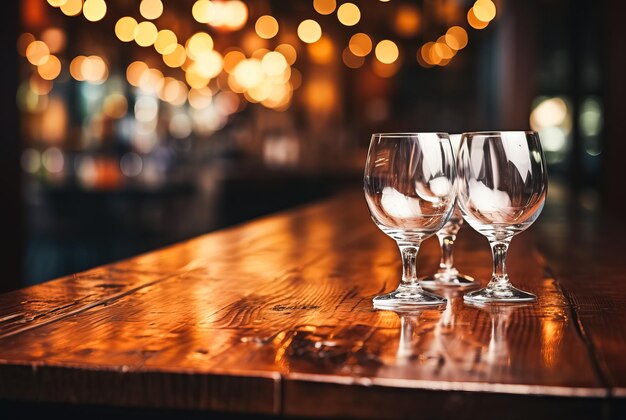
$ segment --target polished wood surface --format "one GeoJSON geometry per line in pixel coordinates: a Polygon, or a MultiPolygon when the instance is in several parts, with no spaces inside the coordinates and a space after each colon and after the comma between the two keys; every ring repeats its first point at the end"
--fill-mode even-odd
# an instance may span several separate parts
{"type": "MultiPolygon", "coordinates": [[[[548,218],[513,240],[507,265],[514,284],[539,296],[536,304],[482,308],[465,305],[460,294],[442,291],[449,299],[447,307],[406,314],[372,309],[371,297],[396,288],[401,268],[397,246],[371,223],[362,194],[356,193],[278,214],[124,261],[0,296],[0,400],[63,402],[107,405],[196,409],[296,416],[407,417],[419,413],[437,417],[482,415],[493,418],[551,417],[561,415],[615,418],[614,397],[625,394],[626,364],[620,358],[626,336],[626,287],[609,282],[618,274],[594,269],[593,255],[579,256],[559,217],[548,218]],[[609,273],[605,283],[596,281],[600,273],[609,273]]],[[[485,238],[464,227],[457,243],[456,260],[459,270],[485,282],[491,271],[491,255],[485,238]]],[[[419,252],[420,275],[430,274],[437,265],[439,253],[436,241],[428,239],[419,252]]]]}

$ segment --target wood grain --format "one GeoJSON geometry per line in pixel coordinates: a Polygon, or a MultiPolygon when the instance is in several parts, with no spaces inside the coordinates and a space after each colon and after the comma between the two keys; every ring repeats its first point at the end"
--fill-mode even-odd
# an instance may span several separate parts
{"type": "MultiPolygon", "coordinates": [[[[408,315],[372,309],[371,297],[396,287],[400,273],[400,260],[396,245],[372,224],[361,194],[347,194],[332,200],[286,212],[97,269],[0,296],[0,399],[173,408],[187,408],[299,416],[322,415],[369,417],[404,417],[432,399],[435,417],[438,405],[479,410],[478,401],[489,401],[505,410],[508,400],[527,415],[553,412],[563,400],[580,413],[600,413],[610,392],[587,341],[580,334],[579,318],[542,256],[536,250],[532,229],[512,242],[508,264],[513,284],[539,295],[537,304],[488,310],[464,304],[459,294],[448,293],[446,310],[426,310],[408,315]],[[390,413],[383,400],[403,408],[390,413]]],[[[466,227],[458,240],[456,260],[461,271],[484,281],[490,276],[490,254],[486,240],[466,227]]],[[[436,241],[428,240],[419,252],[420,274],[433,272],[439,257],[436,241]]]]}

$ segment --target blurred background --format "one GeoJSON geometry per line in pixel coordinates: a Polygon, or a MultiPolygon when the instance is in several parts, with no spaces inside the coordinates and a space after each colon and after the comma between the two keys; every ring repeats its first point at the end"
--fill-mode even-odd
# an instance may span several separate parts
{"type": "Polygon", "coordinates": [[[248,0],[23,0],[3,3],[1,53],[3,132],[0,147],[4,241],[2,291],[33,284],[127,257],[249,219],[331,195],[347,188],[360,188],[365,155],[372,131],[466,131],[508,129],[539,130],[549,166],[552,199],[585,211],[618,208],[623,198],[620,154],[625,152],[621,133],[626,117],[621,115],[626,70],[622,2],[569,0],[248,0]]]}

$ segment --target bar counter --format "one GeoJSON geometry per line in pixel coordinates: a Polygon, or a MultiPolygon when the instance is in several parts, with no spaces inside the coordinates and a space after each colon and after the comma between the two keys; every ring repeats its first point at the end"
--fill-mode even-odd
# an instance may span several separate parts
{"type": "MultiPolygon", "coordinates": [[[[396,288],[401,268],[398,247],[371,222],[362,193],[352,192],[212,233],[167,248],[35,286],[0,295],[0,408],[32,403],[73,406],[206,411],[223,415],[322,416],[365,418],[556,418],[623,418],[626,389],[626,279],[619,228],[607,229],[609,221],[569,214],[562,209],[548,208],[532,228],[513,239],[507,262],[513,285],[538,295],[537,303],[479,308],[466,305],[458,292],[442,290],[449,302],[445,308],[406,313],[374,310],[371,297],[396,288]]],[[[486,239],[465,225],[457,241],[455,258],[458,269],[485,284],[491,273],[491,255],[486,239]]],[[[419,252],[419,275],[428,275],[436,269],[440,253],[435,239],[428,239],[419,252]]]]}

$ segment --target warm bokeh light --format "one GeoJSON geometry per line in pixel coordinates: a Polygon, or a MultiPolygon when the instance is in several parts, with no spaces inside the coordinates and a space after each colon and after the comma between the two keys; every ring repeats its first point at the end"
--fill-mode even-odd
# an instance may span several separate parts
{"type": "Polygon", "coordinates": [[[211,19],[212,10],[213,6],[209,0],[197,0],[194,4],[192,8],[192,15],[195,20],[200,23],[208,23],[211,19]]]}
{"type": "Polygon", "coordinates": [[[80,70],[83,80],[87,81],[94,84],[100,84],[104,82],[108,76],[108,69],[106,64],[102,58],[98,56],[92,55],[83,59],[81,63],[80,70]]]}
{"type": "Polygon", "coordinates": [[[326,15],[332,14],[335,11],[336,7],[336,0],[314,0],[313,3],[314,8],[319,14],[326,15]]]}
{"type": "Polygon", "coordinates": [[[170,30],[166,29],[164,30],[160,30],[157,35],[157,38],[154,44],[156,51],[163,55],[168,54],[173,52],[178,44],[177,43],[177,38],[174,32],[170,30]]]}
{"type": "Polygon", "coordinates": [[[298,27],[297,30],[298,37],[305,43],[313,43],[319,40],[322,34],[321,26],[315,21],[311,19],[308,19],[301,22],[298,27]]]}
{"type": "Polygon", "coordinates": [[[367,34],[363,33],[357,33],[350,38],[349,43],[349,48],[352,53],[356,56],[362,57],[366,56],[371,52],[373,44],[371,38],[367,34]]]}
{"type": "Polygon", "coordinates": [[[32,91],[38,95],[47,95],[53,89],[53,84],[50,80],[46,80],[38,76],[38,74],[32,74],[29,80],[29,87],[32,91]]]}
{"type": "Polygon", "coordinates": [[[237,64],[246,58],[244,53],[239,50],[231,50],[226,53],[223,58],[223,66],[224,70],[228,73],[232,73],[237,64]]]}
{"type": "Polygon", "coordinates": [[[158,93],[162,88],[164,84],[164,78],[162,72],[157,69],[150,68],[141,74],[139,81],[139,86],[142,91],[146,93],[158,93]]]}
{"type": "Polygon", "coordinates": [[[361,15],[360,9],[355,4],[351,3],[343,3],[337,10],[337,15],[338,19],[343,25],[348,26],[354,26],[360,21],[361,15]]]}
{"type": "Polygon", "coordinates": [[[480,20],[475,16],[473,8],[470,8],[467,14],[467,18],[469,25],[475,29],[483,29],[487,27],[488,26],[488,22],[484,22],[480,20]]]}
{"type": "Polygon", "coordinates": [[[70,66],[70,73],[73,78],[78,81],[83,81],[85,80],[83,76],[82,75],[81,68],[83,60],[87,57],[83,56],[77,56],[71,61],[70,66]]]}
{"type": "Polygon", "coordinates": [[[47,60],[42,64],[38,66],[37,70],[42,79],[49,80],[54,80],[60,74],[61,70],[61,62],[57,57],[53,55],[49,55],[47,60]]]}
{"type": "Polygon", "coordinates": [[[334,54],[334,46],[330,38],[326,36],[323,36],[316,42],[308,45],[307,50],[310,58],[312,62],[319,64],[327,64],[331,62],[333,58],[334,54]]]}
{"type": "Polygon", "coordinates": [[[134,30],[134,38],[137,44],[143,47],[147,47],[153,45],[157,38],[158,32],[157,27],[151,22],[147,21],[143,21],[136,26],[134,30]]]}
{"type": "Polygon", "coordinates": [[[68,16],[75,16],[81,13],[82,8],[83,4],[82,0],[67,0],[66,2],[60,5],[61,12],[68,16]]]}
{"type": "Polygon", "coordinates": [[[349,47],[346,47],[342,54],[342,59],[345,65],[350,68],[355,69],[359,68],[363,65],[365,60],[363,56],[357,56],[352,53],[349,47]]]}
{"type": "Polygon", "coordinates": [[[292,45],[288,44],[284,43],[286,44],[281,44],[276,47],[275,50],[279,52],[284,56],[287,61],[289,65],[293,65],[295,62],[297,58],[297,54],[296,50],[292,45]]]}
{"type": "Polygon", "coordinates": [[[50,51],[47,45],[42,41],[32,41],[28,46],[25,51],[26,57],[31,64],[36,65],[40,65],[46,62],[50,54],[50,51]]]}
{"type": "Polygon", "coordinates": [[[266,39],[270,39],[277,35],[279,30],[279,26],[277,21],[273,16],[265,15],[258,18],[255,25],[255,30],[259,37],[266,39]]]}
{"type": "Polygon", "coordinates": [[[214,50],[205,50],[196,57],[196,62],[191,65],[189,71],[193,71],[205,78],[214,78],[223,70],[223,59],[220,53],[214,50]]]}
{"type": "Polygon", "coordinates": [[[85,0],[83,7],[83,14],[85,18],[89,21],[95,22],[103,19],[106,14],[107,8],[106,3],[102,0],[85,0]]]}
{"type": "MultiPolygon", "coordinates": [[[[432,48],[436,49],[434,53],[438,56],[442,58],[442,60],[448,60],[452,58],[456,53],[456,51],[450,48],[443,40],[438,40],[432,48]]],[[[440,37],[443,38],[445,37],[440,37]]]]}
{"type": "Polygon", "coordinates": [[[264,72],[269,76],[278,76],[282,74],[286,71],[289,66],[284,56],[278,52],[274,51],[266,53],[261,61],[261,65],[264,72]]]}
{"type": "Polygon", "coordinates": [[[135,61],[128,65],[126,73],[127,81],[133,86],[138,87],[140,83],[141,75],[148,70],[147,64],[141,61],[135,61]]]}
{"type": "Polygon", "coordinates": [[[152,20],[159,18],[163,12],[163,5],[161,0],[142,0],[139,7],[140,13],[145,19],[152,20]]]}
{"type": "Polygon", "coordinates": [[[404,4],[399,6],[394,19],[394,27],[396,31],[400,36],[408,38],[416,36],[419,31],[421,23],[421,14],[419,10],[415,5],[404,4]]]}
{"type": "Polygon", "coordinates": [[[187,53],[188,57],[192,59],[196,59],[200,55],[213,49],[214,45],[213,39],[208,33],[204,32],[197,32],[188,39],[185,46],[187,53]]]}
{"type": "Polygon", "coordinates": [[[165,64],[169,67],[174,68],[181,67],[185,62],[187,57],[185,48],[182,45],[178,44],[174,47],[173,52],[163,55],[163,60],[165,64]]]}
{"type": "Polygon", "coordinates": [[[393,41],[389,40],[381,40],[376,46],[375,51],[375,55],[378,60],[383,63],[388,64],[392,63],[397,60],[399,55],[399,51],[397,45],[393,41]]]}
{"type": "Polygon", "coordinates": [[[483,22],[489,22],[495,18],[496,14],[496,7],[494,3],[490,0],[477,0],[472,7],[474,16],[479,20],[483,22]]]}
{"type": "Polygon", "coordinates": [[[213,98],[212,92],[209,88],[205,87],[200,89],[193,89],[189,90],[188,95],[188,101],[191,107],[195,109],[204,109],[210,106],[212,102],[213,98]]]}
{"type": "Polygon", "coordinates": [[[66,42],[66,37],[65,33],[61,28],[52,27],[45,30],[41,33],[41,40],[47,44],[51,53],[57,53],[61,51],[65,48],[66,42]]]}
{"type": "Polygon", "coordinates": [[[246,4],[239,0],[231,0],[227,1],[212,1],[209,10],[209,19],[207,23],[213,27],[225,31],[234,31],[242,28],[246,24],[248,16],[248,8],[246,4]]]}
{"type": "Polygon", "coordinates": [[[130,42],[134,40],[134,36],[135,30],[138,24],[136,20],[129,16],[125,16],[118,20],[115,26],[115,33],[118,39],[124,42],[130,42]]]}
{"type": "Polygon", "coordinates": [[[233,74],[234,78],[238,85],[245,89],[250,89],[262,83],[263,79],[263,69],[260,60],[253,58],[241,61],[235,68],[233,74]]]}
{"type": "Polygon", "coordinates": [[[466,47],[468,42],[468,37],[467,33],[464,28],[458,26],[454,26],[449,28],[445,35],[445,41],[448,46],[454,50],[460,50],[466,47]]]}

